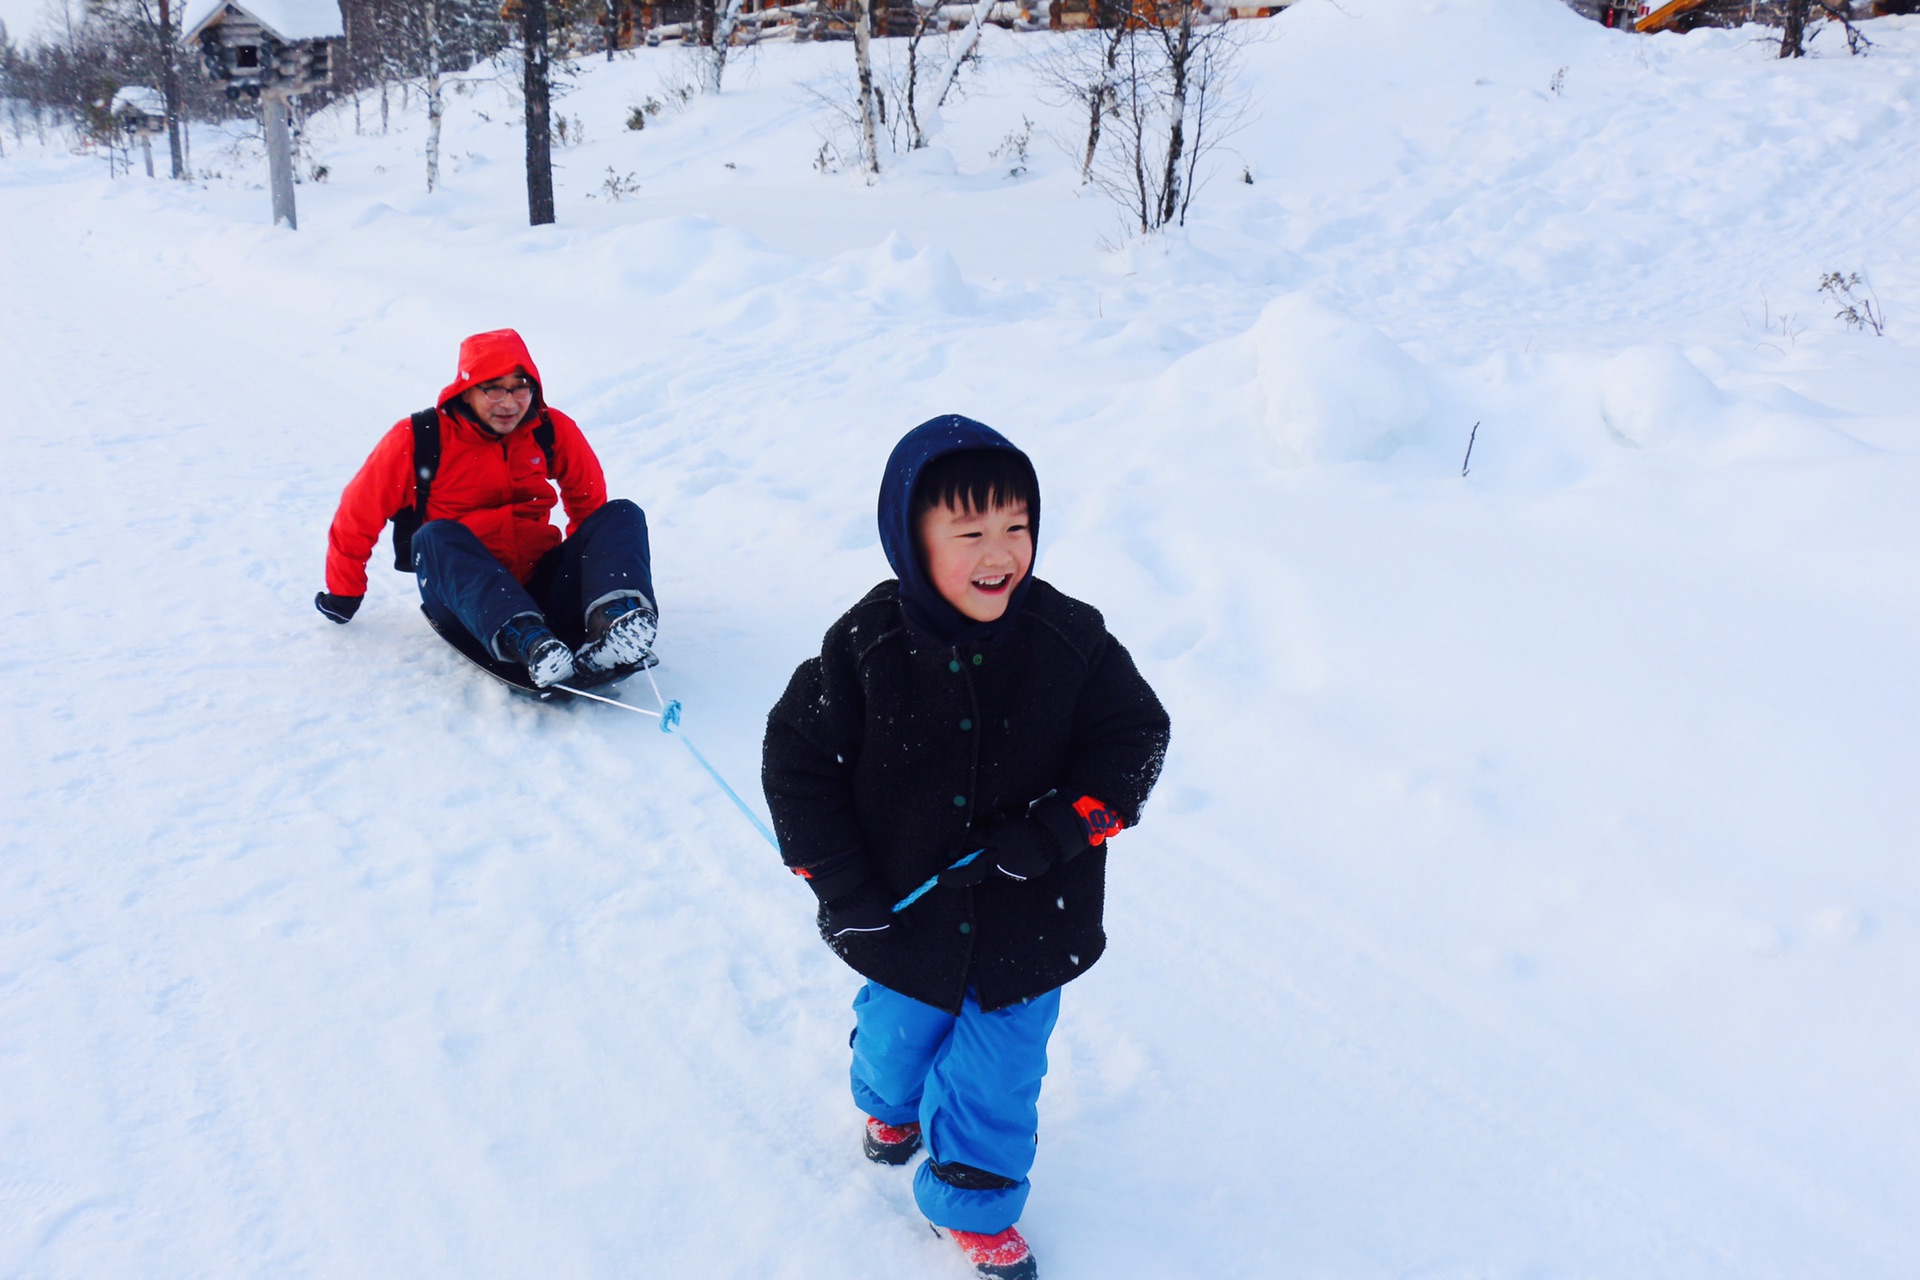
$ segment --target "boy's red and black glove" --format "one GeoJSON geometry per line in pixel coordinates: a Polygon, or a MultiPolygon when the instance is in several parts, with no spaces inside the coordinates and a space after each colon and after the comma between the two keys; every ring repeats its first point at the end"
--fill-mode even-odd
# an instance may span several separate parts
{"type": "Polygon", "coordinates": [[[1058,862],[1069,860],[1089,847],[1096,846],[1123,828],[1123,821],[1093,797],[1084,796],[1072,802],[1054,794],[1031,805],[1026,815],[990,829],[979,841],[984,851],[971,863],[942,873],[943,884],[962,887],[977,885],[996,873],[1018,882],[1042,876],[1058,862]]]}
{"type": "Polygon", "coordinates": [[[897,920],[886,894],[858,854],[845,854],[810,868],[794,868],[794,873],[804,879],[822,904],[821,934],[829,940],[856,934],[875,934],[889,929],[897,920]]]}

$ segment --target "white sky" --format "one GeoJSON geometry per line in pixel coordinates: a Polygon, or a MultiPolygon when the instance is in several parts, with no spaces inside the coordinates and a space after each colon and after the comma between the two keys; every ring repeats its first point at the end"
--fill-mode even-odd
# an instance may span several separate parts
{"type": "MultiPolygon", "coordinates": [[[[0,0],[0,21],[5,23],[9,35],[16,44],[27,44],[36,32],[49,35],[60,27],[57,16],[63,3],[70,2],[77,18],[83,7],[83,0],[0,0]]],[[[290,31],[297,25],[323,31],[337,30],[340,21],[338,7],[323,0],[262,0],[251,7],[257,14],[290,31]],[[296,17],[305,19],[300,24],[289,20],[296,17]]],[[[184,19],[189,8],[199,8],[190,0],[175,0],[174,8],[176,17],[184,19]]]]}
{"type": "MultiPolygon", "coordinates": [[[[62,0],[0,0],[0,21],[4,21],[9,36],[17,44],[25,44],[36,31],[44,30],[50,32],[55,26],[50,10],[56,12],[62,0]]],[[[75,11],[80,9],[76,0],[75,11]]]]}

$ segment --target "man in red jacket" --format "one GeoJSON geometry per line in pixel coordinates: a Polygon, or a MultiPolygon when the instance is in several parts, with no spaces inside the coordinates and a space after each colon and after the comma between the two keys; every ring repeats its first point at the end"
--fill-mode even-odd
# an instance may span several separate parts
{"type": "Polygon", "coordinates": [[[421,468],[413,419],[401,420],[386,433],[344,491],[329,532],[325,590],[316,596],[317,609],[336,624],[349,622],[366,595],[368,561],[384,525],[398,517],[396,537],[411,523],[411,563],[425,608],[438,626],[463,628],[500,660],[524,663],[536,685],[549,685],[582,670],[597,673],[648,659],[657,625],[645,515],[631,500],[608,501],[602,468],[575,421],[544,403],[539,373],[518,333],[507,329],[469,336],[461,345],[457,377],[437,397],[438,468],[421,468]],[[566,537],[550,521],[557,483],[568,521],[566,537]],[[427,492],[426,510],[416,510],[420,487],[427,492]]]}

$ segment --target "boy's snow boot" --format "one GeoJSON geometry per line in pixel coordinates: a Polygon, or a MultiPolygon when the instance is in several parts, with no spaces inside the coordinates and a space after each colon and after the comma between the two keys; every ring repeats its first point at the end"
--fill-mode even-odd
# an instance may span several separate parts
{"type": "Polygon", "coordinates": [[[868,1159],[877,1163],[895,1166],[904,1164],[921,1145],[921,1127],[916,1121],[900,1126],[889,1125],[870,1117],[866,1120],[863,1135],[863,1150],[868,1159]]]}
{"type": "Polygon", "coordinates": [[[495,645],[497,651],[525,664],[534,685],[545,688],[574,675],[574,657],[570,649],[556,637],[540,614],[526,613],[516,616],[503,625],[497,635],[495,645]]]}
{"type": "Polygon", "coordinates": [[[933,1231],[954,1241],[972,1264],[975,1274],[988,1280],[1037,1280],[1037,1265],[1026,1242],[1014,1226],[992,1235],[940,1228],[936,1226],[933,1231]]]}
{"type": "Polygon", "coordinates": [[[580,666],[589,673],[601,673],[618,667],[648,665],[657,628],[657,614],[643,596],[621,596],[591,609],[586,619],[588,640],[578,653],[580,666]]]}

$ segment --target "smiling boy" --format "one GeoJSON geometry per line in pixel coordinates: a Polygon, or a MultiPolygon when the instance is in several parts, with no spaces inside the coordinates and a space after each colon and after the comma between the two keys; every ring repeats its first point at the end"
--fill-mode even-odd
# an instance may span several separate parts
{"type": "Polygon", "coordinates": [[[1102,954],[1105,840],[1136,821],[1161,767],[1170,729],[1166,713],[1098,612],[1031,576],[1040,515],[1040,491],[1029,459],[994,430],[954,414],[917,426],[892,451],[879,498],[880,541],[897,578],[878,585],[828,631],[820,656],[801,664],[768,720],[762,777],[785,862],[817,895],[822,937],[866,982],[856,997],[851,1090],[867,1117],[862,1144],[870,1160],[904,1165],[923,1144],[929,1156],[914,1176],[915,1201],[937,1230],[958,1242],[981,1277],[1031,1280],[1036,1264],[1016,1226],[1028,1195],[1047,1042],[1058,1015],[1061,988],[1102,954]],[[900,913],[892,905],[936,874],[938,886],[900,913]],[[949,865],[975,849],[981,855],[957,871],[949,865]]]}

